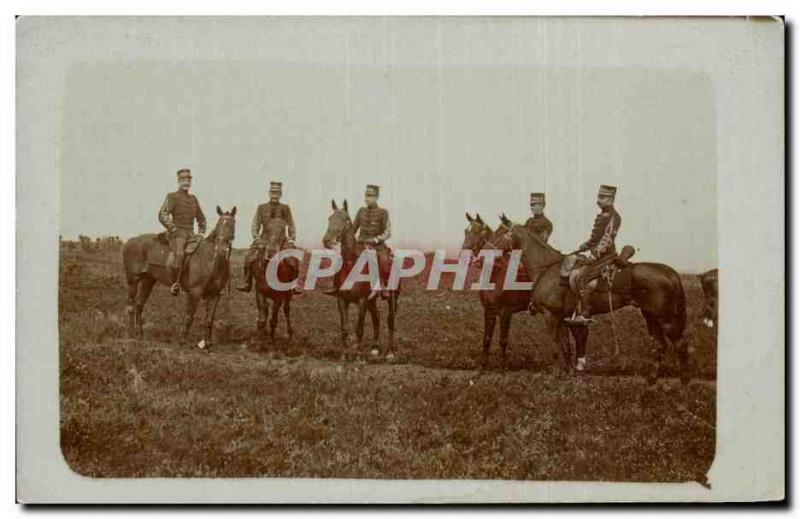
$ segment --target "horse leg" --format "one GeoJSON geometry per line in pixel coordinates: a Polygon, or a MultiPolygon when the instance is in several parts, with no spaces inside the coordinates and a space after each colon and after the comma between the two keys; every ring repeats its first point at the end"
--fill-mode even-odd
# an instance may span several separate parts
{"type": "Polygon", "coordinates": [[[148,276],[140,279],[138,287],[134,312],[135,325],[137,328],[138,341],[143,339],[143,320],[142,316],[144,307],[150,295],[155,284],[155,279],[148,276]]]}
{"type": "Polygon", "coordinates": [[[687,385],[691,380],[691,372],[689,362],[689,348],[686,339],[682,338],[676,342],[677,352],[681,367],[680,378],[682,384],[687,385]]]}
{"type": "Polygon", "coordinates": [[[213,328],[216,310],[220,297],[218,294],[206,300],[205,314],[206,320],[205,326],[206,330],[205,337],[205,346],[209,347],[212,342],[213,328]]]}
{"type": "Polygon", "coordinates": [[[349,303],[341,298],[337,298],[337,304],[340,316],[340,320],[341,346],[346,349],[348,345],[349,336],[349,332],[348,313],[349,303]]]}
{"type": "Polygon", "coordinates": [[[357,318],[356,327],[355,331],[357,340],[359,347],[363,344],[363,340],[365,319],[367,310],[368,303],[366,298],[363,298],[358,301],[358,311],[357,318]]]}
{"type": "Polygon", "coordinates": [[[286,320],[287,332],[289,340],[291,341],[293,336],[293,331],[291,322],[291,318],[290,305],[292,296],[288,295],[285,300],[283,306],[284,315],[286,320]]]}
{"type": "MultiPolygon", "coordinates": [[[[261,343],[264,335],[264,329],[266,325],[268,309],[268,304],[266,300],[266,296],[263,294],[256,288],[255,293],[255,297],[257,305],[258,315],[256,325],[257,327],[255,336],[257,341],[261,343]]],[[[259,346],[263,349],[263,343],[259,346]]]]}
{"type": "Polygon", "coordinates": [[[569,330],[575,342],[575,355],[576,359],[575,366],[578,371],[583,371],[585,366],[586,358],[586,350],[589,331],[587,326],[570,326],[569,330]]]}
{"type": "Polygon", "coordinates": [[[379,344],[380,330],[380,319],[378,307],[377,303],[377,299],[373,299],[368,302],[367,309],[370,315],[372,325],[373,337],[373,342],[377,345],[379,344]]]}
{"type": "Polygon", "coordinates": [[[194,320],[195,315],[198,304],[198,295],[192,291],[187,291],[187,299],[186,312],[183,332],[180,341],[180,346],[185,346],[187,342],[190,329],[194,320]]]}
{"type": "Polygon", "coordinates": [[[482,349],[482,354],[481,365],[484,369],[488,364],[489,349],[492,341],[497,315],[496,311],[492,308],[488,306],[484,306],[484,333],[482,349]]]}
{"type": "Polygon", "coordinates": [[[510,328],[510,324],[513,314],[507,307],[504,307],[501,312],[500,319],[500,337],[501,361],[504,368],[506,367],[507,357],[507,350],[510,328]]]}
{"type": "Polygon", "coordinates": [[[129,318],[128,337],[133,338],[134,337],[136,321],[136,310],[135,312],[136,300],[139,283],[139,278],[135,276],[132,276],[127,279],[128,295],[126,308],[129,318]]]}
{"type": "Polygon", "coordinates": [[[392,356],[393,355],[396,314],[399,295],[397,291],[392,291],[390,295],[387,316],[388,340],[388,350],[392,356]]]}
{"type": "Polygon", "coordinates": [[[568,373],[574,368],[574,363],[572,360],[570,338],[566,325],[562,321],[560,316],[549,313],[546,313],[546,323],[551,335],[553,341],[558,345],[559,351],[561,372],[568,373]]]}
{"type": "Polygon", "coordinates": [[[273,300],[271,314],[269,322],[270,330],[270,339],[273,343],[275,339],[275,334],[277,326],[279,316],[280,308],[282,304],[282,298],[278,298],[273,300]]]}
{"type": "Polygon", "coordinates": [[[653,384],[661,374],[661,364],[663,357],[668,345],[664,332],[657,316],[649,314],[643,314],[646,322],[649,333],[653,342],[653,347],[651,351],[652,359],[651,369],[647,377],[648,383],[653,384]]]}

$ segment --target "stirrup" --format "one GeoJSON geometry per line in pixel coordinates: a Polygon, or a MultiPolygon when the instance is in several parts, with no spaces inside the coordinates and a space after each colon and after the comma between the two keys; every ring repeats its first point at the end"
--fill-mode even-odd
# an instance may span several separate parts
{"type": "Polygon", "coordinates": [[[580,325],[584,326],[595,322],[595,320],[591,318],[584,317],[583,315],[572,316],[563,320],[568,324],[573,325],[580,325]]]}
{"type": "Polygon", "coordinates": [[[173,296],[178,296],[181,292],[182,288],[178,282],[174,282],[170,288],[170,291],[173,296]]]}
{"type": "Polygon", "coordinates": [[[323,291],[324,294],[329,295],[335,295],[339,292],[339,288],[335,287],[328,289],[323,291]]]}

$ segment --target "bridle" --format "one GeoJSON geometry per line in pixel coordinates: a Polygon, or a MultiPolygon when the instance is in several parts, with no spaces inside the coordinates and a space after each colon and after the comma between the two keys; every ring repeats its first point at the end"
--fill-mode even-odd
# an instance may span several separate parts
{"type": "Polygon", "coordinates": [[[221,251],[224,254],[226,259],[229,259],[232,249],[232,242],[234,238],[234,234],[231,235],[230,240],[226,239],[221,231],[221,227],[227,222],[231,222],[235,232],[235,220],[234,216],[228,214],[220,215],[215,230],[214,251],[215,257],[219,256],[221,251]]]}
{"type": "Polygon", "coordinates": [[[346,220],[345,224],[337,234],[333,236],[331,241],[331,245],[341,244],[343,240],[343,237],[348,230],[352,228],[352,221],[349,215],[345,211],[346,220]]]}

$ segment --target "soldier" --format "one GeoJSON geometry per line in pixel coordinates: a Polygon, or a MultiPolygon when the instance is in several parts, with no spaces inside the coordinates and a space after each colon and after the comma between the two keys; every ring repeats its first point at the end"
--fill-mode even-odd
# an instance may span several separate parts
{"type": "MultiPolygon", "coordinates": [[[[248,292],[252,289],[253,275],[253,265],[262,247],[261,233],[266,230],[268,221],[278,217],[286,222],[287,235],[286,240],[286,248],[295,248],[296,231],[291,210],[289,206],[280,202],[282,194],[282,182],[270,181],[269,201],[258,206],[254,216],[251,228],[251,233],[253,240],[245,258],[244,272],[245,282],[236,288],[241,291],[248,292]]],[[[296,257],[290,257],[283,260],[295,268],[299,276],[299,263],[296,257]]],[[[299,284],[292,290],[297,294],[303,293],[299,284]]]]}
{"type": "MultiPolygon", "coordinates": [[[[543,213],[545,206],[545,193],[530,193],[530,205],[532,216],[526,221],[525,226],[528,230],[537,234],[546,244],[553,230],[553,224],[543,213]]],[[[530,315],[535,315],[540,312],[533,299],[533,291],[531,291],[531,297],[528,308],[530,315]]]]}
{"type": "MultiPolygon", "coordinates": [[[[391,268],[391,251],[385,243],[391,236],[391,225],[388,211],[384,208],[378,206],[378,202],[380,187],[375,185],[367,185],[365,193],[365,206],[359,209],[353,221],[353,233],[357,232],[357,239],[367,247],[376,251],[381,277],[381,290],[372,292],[368,298],[372,299],[379,293],[385,300],[389,295],[386,285],[388,281],[388,274],[391,268]]],[[[328,294],[335,294],[339,289],[334,288],[324,291],[328,294]]]]}
{"type": "Polygon", "coordinates": [[[537,234],[546,243],[553,230],[553,224],[543,213],[545,206],[545,193],[530,193],[530,205],[532,216],[526,221],[525,226],[528,230],[537,234]]]}
{"type": "Polygon", "coordinates": [[[167,235],[171,249],[175,255],[175,262],[173,266],[173,283],[170,290],[173,295],[177,296],[181,290],[180,282],[184,266],[185,248],[187,242],[194,235],[194,222],[197,221],[198,233],[203,236],[206,231],[206,220],[196,196],[189,193],[192,177],[189,169],[184,168],[177,171],[178,190],[167,195],[160,209],[158,217],[160,222],[167,230],[167,235]]]}
{"type": "Polygon", "coordinates": [[[580,262],[586,266],[578,284],[580,303],[580,314],[566,320],[571,324],[585,325],[592,321],[591,296],[597,285],[599,276],[608,259],[613,258],[616,254],[615,239],[621,225],[621,218],[613,206],[617,189],[615,186],[601,185],[598,193],[597,204],[601,212],[596,216],[589,240],[580,245],[578,252],[590,251],[586,257],[581,257],[576,254],[569,257],[561,271],[563,285],[569,286],[569,272],[580,262]]]}

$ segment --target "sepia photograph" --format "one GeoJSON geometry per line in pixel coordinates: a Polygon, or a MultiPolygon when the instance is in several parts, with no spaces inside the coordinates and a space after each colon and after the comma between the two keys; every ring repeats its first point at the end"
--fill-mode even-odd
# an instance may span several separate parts
{"type": "MultiPolygon", "coordinates": [[[[48,326],[48,375],[18,348],[18,362],[54,387],[51,461],[86,489],[130,481],[204,485],[234,477],[231,486],[262,482],[398,482],[392,502],[463,502],[451,484],[487,482],[485,501],[718,500],[730,480],[761,481],[740,494],[731,486],[724,499],[771,499],[783,493],[783,413],[765,405],[771,419],[746,418],[750,427],[768,427],[777,452],[759,456],[774,469],[737,475],[726,435],[739,429],[735,391],[783,391],[783,335],[774,323],[754,354],[740,333],[742,311],[783,322],[783,220],[762,226],[765,276],[760,298],[752,296],[751,257],[731,245],[750,239],[750,230],[736,223],[753,203],[779,200],[758,217],[783,215],[783,22],[780,18],[470,17],[21,17],[17,22],[18,181],[27,219],[41,209],[41,257],[28,246],[20,276],[35,276],[55,300],[47,314],[24,313],[33,334],[48,326]],[[503,491],[503,484],[577,485],[562,493],[503,491]],[[27,145],[41,137],[54,147],[46,167],[37,166],[27,145]],[[403,494],[408,479],[442,494],[403,494]],[[726,106],[749,102],[740,125],[726,106]],[[725,297],[752,303],[750,311],[724,304],[725,297]],[[735,153],[760,161],[763,168],[749,168],[735,153]],[[45,181],[53,194],[40,197],[35,186],[45,181]],[[52,274],[36,275],[39,263],[51,263],[52,274]]],[[[372,500],[332,489],[323,495],[271,494],[264,501],[298,502],[372,500]]],[[[191,492],[156,497],[192,502],[191,492]]]]}

